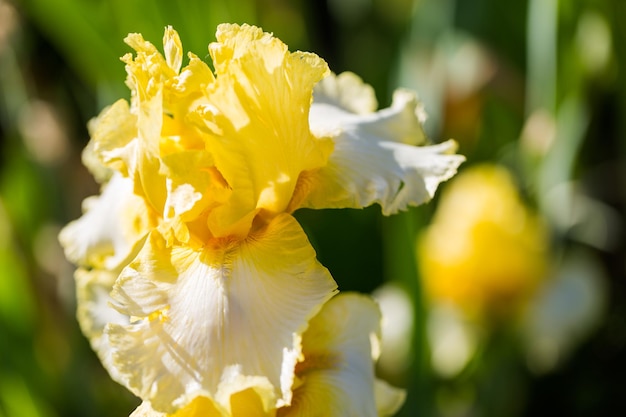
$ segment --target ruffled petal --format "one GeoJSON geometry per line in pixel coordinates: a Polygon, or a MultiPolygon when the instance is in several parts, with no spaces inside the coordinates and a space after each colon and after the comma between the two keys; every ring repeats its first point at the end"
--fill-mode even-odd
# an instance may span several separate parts
{"type": "Polygon", "coordinates": [[[91,139],[83,154],[83,161],[90,170],[97,178],[101,177],[100,172],[105,168],[118,171],[125,176],[129,176],[129,161],[120,157],[119,149],[127,147],[137,136],[137,130],[136,126],[137,120],[136,116],[130,112],[129,103],[122,99],[102,110],[99,116],[89,121],[88,128],[91,139]]]}
{"type": "Polygon", "coordinates": [[[346,71],[338,75],[332,74],[324,78],[315,86],[314,95],[314,102],[316,106],[324,104],[332,107],[334,112],[339,111],[339,115],[335,114],[331,120],[336,120],[336,118],[342,116],[347,118],[354,117],[354,115],[370,114],[376,111],[378,104],[373,87],[363,82],[363,80],[354,73],[346,71]]]}
{"type": "Polygon", "coordinates": [[[182,64],[183,50],[180,38],[178,34],[171,26],[167,26],[164,33],[163,42],[165,59],[167,64],[175,74],[179,73],[182,64]]]}
{"type": "Polygon", "coordinates": [[[111,352],[108,337],[104,332],[105,327],[109,322],[121,325],[126,325],[130,322],[128,317],[120,313],[111,306],[112,299],[110,293],[120,270],[111,271],[96,269],[89,270],[81,268],[75,272],[77,303],[77,318],[82,332],[88,339],[92,348],[96,353],[114,380],[124,384],[124,379],[111,364],[111,352]]]}
{"type": "MultiPolygon", "coordinates": [[[[204,150],[189,150],[170,154],[162,157],[161,171],[166,177],[167,196],[163,214],[163,220],[159,230],[165,236],[170,236],[170,230],[179,243],[187,243],[197,246],[210,239],[209,231],[204,218],[201,214],[226,201],[231,194],[231,190],[213,164],[211,154],[204,150]]],[[[168,238],[168,243],[172,245],[172,240],[168,238]]]]}
{"type": "Polygon", "coordinates": [[[216,400],[203,396],[196,397],[188,404],[172,414],[154,411],[149,402],[143,402],[129,417],[275,417],[275,400],[273,388],[265,378],[251,377],[243,377],[239,375],[236,381],[230,381],[229,386],[232,390],[218,392],[216,400]],[[237,391],[232,391],[233,387],[237,391]]]}
{"type": "Polygon", "coordinates": [[[376,203],[380,205],[385,216],[427,202],[432,198],[439,184],[453,176],[464,158],[453,154],[456,150],[456,142],[450,141],[431,146],[420,146],[425,139],[421,124],[421,110],[414,94],[403,90],[396,91],[391,107],[370,114],[354,114],[350,107],[342,103],[349,99],[343,96],[352,89],[341,89],[340,80],[331,75],[323,80],[316,88],[310,115],[311,130],[318,136],[330,136],[334,140],[335,148],[326,166],[308,176],[301,181],[296,200],[292,204],[293,209],[300,207],[317,208],[362,208],[376,203]]]}
{"type": "Polygon", "coordinates": [[[348,416],[375,417],[379,416],[379,407],[383,414],[397,406],[389,399],[393,396],[380,390],[375,396],[374,349],[373,341],[379,340],[381,314],[375,302],[368,297],[353,293],[343,293],[328,301],[318,315],[311,320],[309,327],[303,336],[303,349],[304,361],[299,363],[296,369],[298,380],[291,406],[280,409],[277,415],[283,417],[311,417],[316,416],[335,417],[348,416]]]}
{"type": "Polygon", "coordinates": [[[206,397],[196,397],[193,401],[183,408],[172,414],[155,411],[147,401],[142,402],[133,412],[129,417],[230,417],[226,411],[212,400],[206,397]]]}
{"type": "Polygon", "coordinates": [[[197,396],[215,398],[219,391],[234,391],[230,384],[238,385],[238,377],[260,377],[274,388],[278,404],[289,403],[295,365],[301,353],[300,336],[309,320],[335,291],[336,285],[327,270],[316,261],[314,251],[295,219],[288,215],[279,215],[268,225],[241,242],[224,239],[197,250],[186,247],[166,247],[163,237],[154,232],[137,258],[121,273],[112,295],[120,312],[132,318],[132,324],[125,326],[111,325],[106,328],[113,351],[114,365],[128,380],[128,388],[152,405],[157,411],[172,412],[186,405],[197,396]]]}
{"type": "Polygon", "coordinates": [[[67,225],[60,233],[59,239],[64,248],[67,258],[75,264],[82,266],[112,270],[127,260],[138,250],[137,246],[147,234],[154,223],[149,210],[143,199],[133,193],[133,181],[116,173],[103,187],[101,195],[87,198],[83,203],[84,212],[83,216],[67,225]]]}
{"type": "Polygon", "coordinates": [[[314,86],[328,71],[326,63],[316,55],[299,52],[289,53],[285,44],[258,28],[245,25],[219,25],[217,33],[217,41],[209,46],[216,70],[216,81],[208,87],[204,118],[205,127],[211,133],[207,139],[207,147],[214,156],[216,166],[233,191],[229,201],[213,210],[209,217],[209,227],[215,236],[239,235],[246,236],[254,216],[259,213],[268,219],[285,210],[289,203],[301,173],[324,165],[332,149],[332,142],[313,136],[309,128],[308,115],[314,86]]]}

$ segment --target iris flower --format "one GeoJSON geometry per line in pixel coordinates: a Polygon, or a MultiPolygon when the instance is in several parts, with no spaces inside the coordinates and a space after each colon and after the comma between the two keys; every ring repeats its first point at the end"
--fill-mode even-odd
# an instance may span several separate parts
{"type": "Polygon", "coordinates": [[[125,41],[136,53],[124,55],[131,100],[120,100],[107,108],[89,125],[91,140],[83,154],[85,163],[102,183],[102,195],[86,199],[84,216],[68,225],[59,236],[69,259],[77,264],[78,314],[81,327],[112,377],[145,401],[156,412],[172,414],[205,399],[220,409],[228,409],[231,396],[254,391],[268,409],[294,406],[301,377],[298,373],[307,362],[307,342],[302,340],[311,320],[337,292],[337,284],[316,258],[315,252],[292,213],[299,208],[360,208],[378,203],[386,216],[430,200],[439,183],[451,177],[464,158],[456,154],[454,141],[429,146],[422,130],[423,113],[414,93],[398,90],[390,107],[378,111],[373,89],[352,73],[333,75],[323,60],[312,53],[290,52],[280,40],[254,26],[223,24],[217,28],[217,41],[209,45],[214,70],[191,52],[184,68],[181,40],[172,28],[165,28],[163,55],[139,34],[130,34],[125,41]]]}
{"type": "Polygon", "coordinates": [[[432,223],[420,237],[418,248],[419,262],[427,295],[434,303],[450,303],[456,306],[470,318],[480,321],[519,315],[548,273],[548,233],[542,220],[525,205],[509,172],[501,166],[490,164],[481,164],[466,170],[454,180],[441,196],[440,203],[432,223]],[[463,207],[463,216],[458,216],[458,207],[463,207]]]}

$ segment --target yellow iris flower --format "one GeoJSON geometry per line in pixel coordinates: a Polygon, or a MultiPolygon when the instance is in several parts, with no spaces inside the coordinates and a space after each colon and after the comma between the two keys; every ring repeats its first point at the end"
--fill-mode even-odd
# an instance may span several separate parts
{"type": "Polygon", "coordinates": [[[85,200],[85,214],[62,230],[60,237],[68,258],[77,264],[78,314],[80,324],[111,376],[160,412],[173,413],[205,397],[222,409],[243,386],[262,393],[264,403],[276,408],[290,405],[303,353],[302,339],[311,319],[338,290],[334,279],[318,261],[308,239],[291,213],[298,208],[361,208],[378,202],[387,215],[430,200],[439,183],[451,177],[462,160],[451,141],[428,147],[422,129],[421,108],[413,92],[397,91],[390,108],[377,111],[373,90],[353,74],[331,75],[325,62],[314,54],[288,51],[284,43],[254,26],[219,25],[216,42],[208,46],[215,71],[191,52],[184,68],[181,40],[172,28],[165,28],[163,55],[139,34],[130,34],[125,40],[137,53],[124,56],[131,101],[120,100],[107,108],[89,124],[91,139],[83,155],[85,164],[102,184],[102,195],[85,200]]]}
{"type": "Polygon", "coordinates": [[[484,164],[468,169],[458,176],[443,193],[433,222],[419,239],[418,258],[426,291],[431,300],[438,302],[450,302],[459,307],[472,318],[481,320],[520,313],[548,271],[547,250],[548,235],[544,225],[539,218],[528,209],[522,201],[512,177],[507,170],[496,165],[484,164]]]}

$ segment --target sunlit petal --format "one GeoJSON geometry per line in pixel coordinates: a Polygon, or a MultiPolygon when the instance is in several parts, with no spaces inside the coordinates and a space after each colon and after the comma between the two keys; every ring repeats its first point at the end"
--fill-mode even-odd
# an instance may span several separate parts
{"type": "Polygon", "coordinates": [[[238,377],[261,376],[272,384],[280,403],[290,401],[294,367],[300,356],[300,334],[306,328],[308,320],[335,291],[336,285],[325,268],[316,261],[314,251],[296,221],[290,215],[281,215],[243,242],[224,240],[197,250],[186,247],[166,247],[161,236],[154,232],[139,256],[122,272],[113,293],[117,309],[134,320],[129,326],[110,325],[107,330],[114,353],[114,366],[129,379],[129,388],[159,411],[172,412],[186,405],[198,395],[214,397],[219,390],[229,390],[228,381],[236,383],[238,377]]]}
{"type": "Polygon", "coordinates": [[[172,414],[154,411],[149,402],[143,402],[129,417],[271,417],[275,416],[275,400],[273,388],[266,379],[261,379],[257,377],[243,377],[239,375],[236,381],[229,381],[226,385],[231,389],[226,391],[222,390],[217,394],[218,401],[204,396],[198,396],[187,405],[172,414]]]}
{"type": "Polygon", "coordinates": [[[284,417],[343,416],[378,417],[380,408],[382,415],[398,407],[403,394],[389,386],[376,390],[375,384],[372,340],[377,340],[379,336],[381,315],[374,301],[363,295],[346,293],[339,295],[327,302],[319,314],[312,319],[309,327],[303,336],[303,347],[304,361],[299,363],[296,369],[298,380],[294,393],[292,405],[279,410],[278,415],[284,417]]]}
{"type": "Polygon", "coordinates": [[[125,380],[111,365],[111,350],[109,345],[108,336],[104,332],[105,326],[109,323],[114,323],[122,325],[130,323],[128,317],[120,313],[111,306],[112,299],[110,293],[120,270],[111,271],[96,269],[89,270],[80,268],[75,273],[77,304],[77,317],[81,330],[88,339],[92,348],[96,353],[113,379],[121,383],[125,380]]]}
{"type": "Polygon", "coordinates": [[[373,87],[368,84],[364,83],[362,79],[355,74],[350,72],[345,72],[338,75],[332,75],[326,77],[315,86],[315,107],[322,105],[327,105],[333,108],[331,111],[338,113],[328,121],[331,126],[337,119],[342,117],[348,120],[356,115],[363,115],[372,113],[376,111],[378,104],[373,87]]]}
{"type": "Polygon", "coordinates": [[[219,25],[216,42],[209,45],[216,69],[216,81],[208,87],[205,127],[212,133],[207,139],[207,147],[213,153],[216,166],[233,191],[229,201],[213,210],[209,217],[209,226],[215,236],[246,235],[256,211],[269,218],[285,210],[291,199],[300,174],[304,171],[315,169],[325,164],[332,147],[332,142],[313,136],[309,128],[308,114],[314,85],[328,72],[326,62],[314,55],[300,52],[289,53],[285,44],[258,28],[245,25],[219,25]]]}
{"type": "Polygon", "coordinates": [[[129,168],[127,159],[121,157],[120,151],[117,149],[122,149],[129,145],[137,135],[137,129],[136,127],[137,119],[135,115],[131,114],[128,102],[125,100],[119,100],[110,106],[102,110],[99,116],[91,120],[88,125],[90,135],[91,139],[83,156],[83,160],[92,172],[100,170],[102,166],[119,171],[119,172],[128,177],[129,168]]]}
{"type": "MultiPolygon", "coordinates": [[[[336,145],[327,165],[311,175],[301,185],[298,206],[313,208],[362,208],[376,203],[381,205],[383,214],[388,215],[426,202],[432,198],[439,184],[453,176],[464,158],[454,154],[457,145],[452,141],[430,146],[412,146],[423,144],[425,139],[421,124],[421,107],[414,94],[403,90],[396,91],[391,106],[374,113],[360,114],[352,113],[352,108],[343,103],[350,99],[343,96],[355,88],[341,88],[342,84],[348,84],[331,75],[317,85],[310,115],[311,129],[319,136],[331,136],[336,145]]],[[[358,84],[353,75],[344,78],[350,80],[350,85],[358,84]]],[[[358,98],[365,102],[370,100],[358,98]]]]}
{"type": "Polygon", "coordinates": [[[101,196],[87,198],[83,203],[84,213],[82,217],[68,224],[61,232],[59,238],[65,250],[67,258],[78,265],[99,268],[114,269],[134,253],[139,242],[145,237],[154,221],[151,217],[148,209],[143,199],[133,194],[133,181],[118,174],[104,185],[101,196]]]}
{"type": "Polygon", "coordinates": [[[170,26],[166,27],[163,39],[164,51],[165,58],[168,66],[172,69],[174,73],[179,73],[182,63],[183,52],[182,45],[180,38],[177,32],[170,26]]]}
{"type": "Polygon", "coordinates": [[[213,165],[213,160],[210,154],[204,150],[189,150],[170,154],[162,157],[161,171],[166,177],[167,196],[163,214],[163,223],[160,228],[161,234],[168,235],[170,228],[173,232],[173,236],[181,243],[188,243],[198,245],[210,238],[205,222],[200,219],[200,223],[193,225],[188,223],[198,220],[202,213],[226,201],[232,192],[213,165]],[[197,242],[189,242],[193,237],[197,242]]]}

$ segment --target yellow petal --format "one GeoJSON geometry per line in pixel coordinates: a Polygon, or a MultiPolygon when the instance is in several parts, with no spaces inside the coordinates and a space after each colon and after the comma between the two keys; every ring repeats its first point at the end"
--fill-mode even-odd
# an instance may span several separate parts
{"type": "Polygon", "coordinates": [[[175,238],[181,243],[189,243],[190,239],[194,239],[195,245],[199,245],[211,238],[206,227],[206,218],[202,215],[205,211],[225,202],[232,192],[213,165],[213,160],[210,154],[204,150],[189,150],[170,154],[162,157],[161,171],[166,177],[167,196],[163,214],[163,223],[159,229],[164,236],[172,230],[175,238]],[[197,220],[196,224],[191,224],[197,220]]]}
{"type": "Polygon", "coordinates": [[[88,147],[95,157],[88,156],[85,162],[92,172],[100,168],[94,165],[97,157],[102,165],[118,171],[127,177],[129,174],[128,161],[120,157],[120,154],[115,150],[126,147],[136,136],[137,132],[136,125],[137,121],[136,116],[131,113],[128,103],[124,100],[119,100],[103,110],[98,117],[91,120],[88,126],[91,139],[88,147]]]}
{"type": "MultiPolygon", "coordinates": [[[[85,155],[88,162],[97,158],[103,166],[118,172],[132,180],[134,185],[133,189],[136,194],[144,197],[147,201],[157,212],[161,211],[165,197],[164,188],[164,179],[159,173],[158,149],[159,139],[156,132],[152,132],[152,136],[146,136],[146,129],[141,129],[141,126],[155,126],[158,131],[161,127],[161,107],[159,103],[160,97],[152,98],[148,107],[153,109],[139,116],[132,112],[125,100],[119,100],[113,105],[103,110],[99,116],[90,123],[89,127],[91,139],[87,149],[91,150],[85,155]]],[[[99,166],[90,162],[90,168],[98,173],[99,166]]]]}
{"type": "Polygon", "coordinates": [[[182,63],[182,59],[183,53],[182,44],[180,38],[178,34],[171,26],[166,26],[163,40],[164,52],[167,65],[172,69],[174,73],[179,73],[182,63]]]}
{"type": "Polygon", "coordinates": [[[319,313],[311,321],[309,327],[303,336],[303,349],[304,361],[298,364],[296,371],[300,383],[295,389],[291,406],[280,409],[277,415],[283,417],[311,417],[315,416],[336,417],[346,416],[377,417],[380,409],[381,415],[396,408],[398,401],[394,402],[393,397],[399,394],[378,390],[375,396],[375,384],[372,340],[377,340],[379,336],[381,316],[378,307],[372,299],[361,294],[343,293],[328,301],[319,313]]]}
{"type": "Polygon", "coordinates": [[[122,272],[113,292],[117,310],[135,320],[128,326],[110,325],[107,330],[113,351],[114,366],[129,379],[128,388],[160,411],[173,412],[187,404],[199,394],[214,398],[219,390],[236,391],[228,385],[237,383],[237,377],[259,377],[272,385],[279,403],[289,403],[295,363],[300,356],[300,335],[310,319],[334,292],[336,285],[327,270],[317,262],[314,251],[296,221],[290,215],[281,215],[242,243],[225,239],[198,250],[182,247],[167,248],[161,236],[153,232],[145,247],[134,262],[122,272]]]}
{"type": "MultiPolygon", "coordinates": [[[[127,78],[127,84],[131,91],[131,113],[136,115],[136,136],[126,147],[115,149],[116,156],[124,161],[128,167],[128,174],[135,182],[135,192],[144,197],[158,213],[162,211],[166,199],[165,184],[165,178],[159,174],[159,149],[164,121],[164,114],[170,110],[165,107],[168,87],[174,82],[177,72],[169,66],[167,61],[150,42],[145,41],[140,34],[129,34],[124,41],[136,51],[135,58],[130,54],[125,55],[122,59],[126,64],[127,78]]],[[[177,35],[166,29],[164,39],[166,43],[165,47],[171,54],[175,54],[177,35]]],[[[175,59],[172,55],[169,59],[175,59]]]]}
{"type": "Polygon", "coordinates": [[[104,185],[101,196],[87,198],[83,203],[84,213],[82,217],[68,224],[60,233],[59,239],[64,248],[67,258],[77,265],[111,270],[122,264],[138,250],[137,246],[147,234],[155,222],[144,200],[133,193],[133,184],[131,180],[116,173],[109,182],[104,185]]]}
{"type": "Polygon", "coordinates": [[[214,81],[214,77],[209,66],[193,54],[189,53],[189,64],[176,76],[167,83],[163,98],[165,115],[161,132],[162,139],[160,145],[161,155],[167,155],[175,151],[196,150],[205,150],[205,139],[192,120],[193,115],[201,105],[206,105],[206,100],[203,93],[207,86],[214,81]]]}
{"type": "Polygon", "coordinates": [[[216,166],[234,192],[226,204],[213,210],[209,218],[210,229],[217,237],[232,234],[246,235],[250,227],[251,213],[258,211],[268,219],[287,209],[300,174],[304,171],[316,169],[325,164],[332,147],[331,141],[319,139],[311,134],[308,119],[313,87],[327,71],[327,64],[315,55],[298,52],[290,54],[283,42],[252,26],[219,25],[216,43],[209,45],[216,69],[216,81],[209,86],[207,93],[208,106],[204,115],[206,127],[213,134],[207,140],[207,147],[214,156],[216,166]]]}
{"type": "Polygon", "coordinates": [[[211,70],[205,62],[192,53],[188,53],[189,61],[188,65],[182,69],[179,75],[175,77],[172,87],[173,91],[183,94],[187,94],[191,93],[198,94],[198,99],[202,94],[202,90],[214,81],[214,76],[211,70]]]}
{"type": "Polygon", "coordinates": [[[331,136],[336,146],[327,165],[309,176],[297,193],[299,197],[298,206],[312,208],[362,208],[377,203],[381,206],[383,214],[388,215],[430,201],[439,184],[453,176],[464,157],[454,154],[457,145],[451,141],[432,146],[413,146],[423,143],[425,139],[421,125],[420,106],[414,94],[403,90],[396,91],[391,107],[373,113],[357,114],[343,102],[350,99],[346,95],[352,88],[341,88],[340,80],[331,75],[323,80],[316,88],[310,118],[312,131],[319,136],[331,136]]]}

